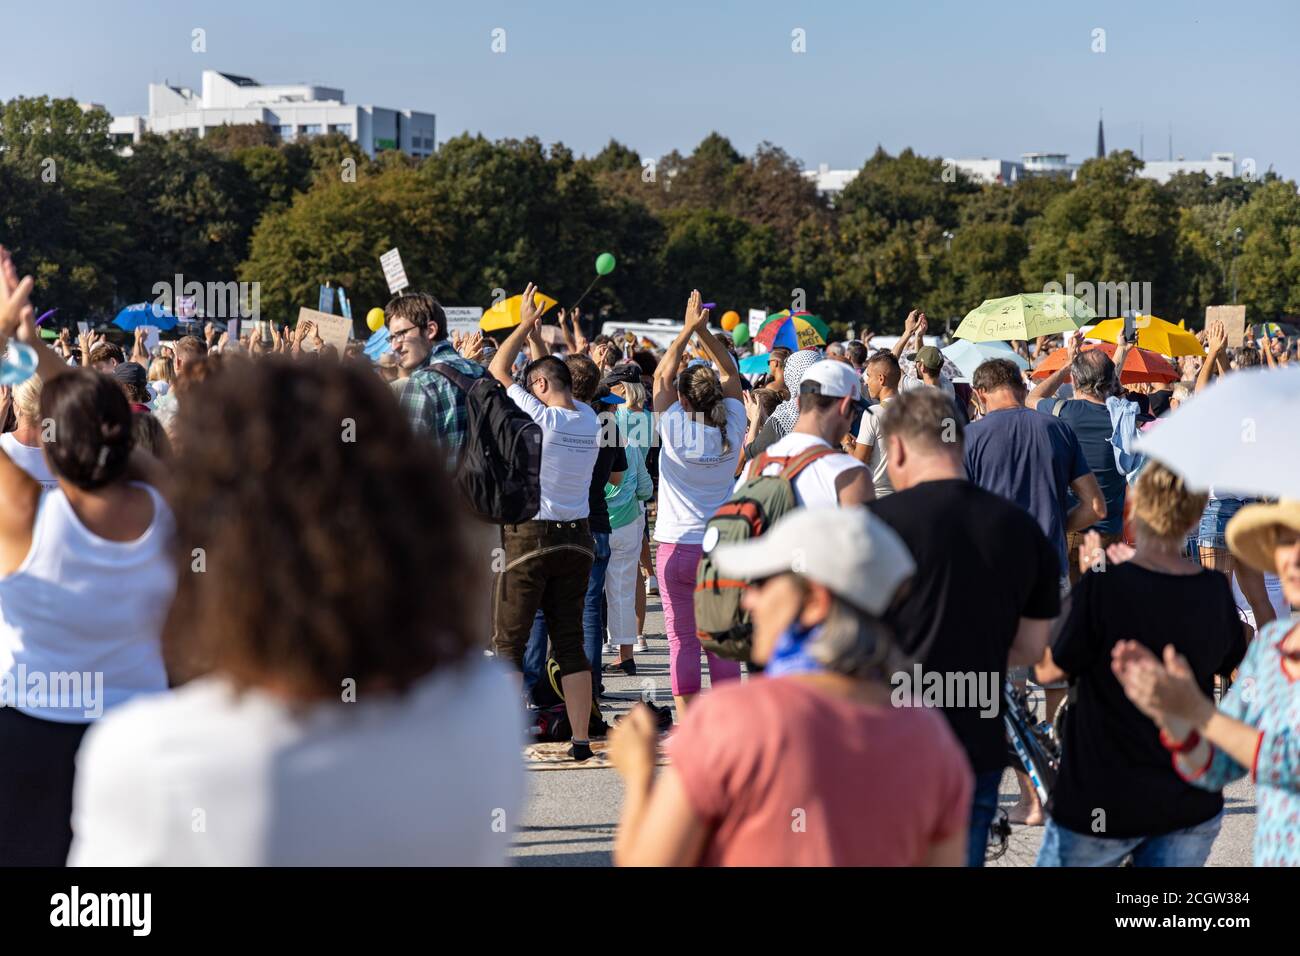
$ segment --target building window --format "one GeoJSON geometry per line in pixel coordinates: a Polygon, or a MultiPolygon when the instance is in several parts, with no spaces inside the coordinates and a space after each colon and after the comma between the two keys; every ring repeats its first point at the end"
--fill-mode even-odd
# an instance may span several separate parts
{"type": "Polygon", "coordinates": [[[334,124],[329,127],[330,133],[340,133],[350,138],[352,135],[352,124],[334,124]]]}
{"type": "Polygon", "coordinates": [[[303,134],[309,136],[319,135],[323,133],[323,126],[320,124],[305,124],[302,128],[303,134]]]}
{"type": "Polygon", "coordinates": [[[294,128],[292,125],[281,125],[276,128],[281,139],[287,142],[293,140],[295,135],[294,128]]]}

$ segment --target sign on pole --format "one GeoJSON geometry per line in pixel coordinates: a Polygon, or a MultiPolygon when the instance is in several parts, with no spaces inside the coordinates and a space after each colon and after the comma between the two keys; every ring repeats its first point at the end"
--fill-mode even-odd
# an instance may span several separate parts
{"type": "Polygon", "coordinates": [[[347,298],[343,287],[339,287],[337,291],[337,295],[340,308],[341,315],[351,321],[352,317],[351,306],[347,298]]]}
{"type": "Polygon", "coordinates": [[[1224,322],[1227,335],[1227,346],[1231,348],[1238,348],[1243,347],[1246,321],[1246,305],[1228,305],[1226,306],[1210,306],[1206,308],[1206,323],[1216,320],[1224,322]]]}
{"type": "Polygon", "coordinates": [[[332,314],[335,294],[335,290],[328,285],[321,285],[319,288],[318,309],[322,312],[332,314]]]}
{"type": "Polygon", "coordinates": [[[763,323],[766,318],[766,312],[761,309],[751,309],[748,310],[748,325],[751,337],[756,336],[763,323]]]}
{"type": "Polygon", "coordinates": [[[395,294],[408,287],[409,283],[398,249],[394,248],[381,256],[381,263],[390,294],[395,294]]]}

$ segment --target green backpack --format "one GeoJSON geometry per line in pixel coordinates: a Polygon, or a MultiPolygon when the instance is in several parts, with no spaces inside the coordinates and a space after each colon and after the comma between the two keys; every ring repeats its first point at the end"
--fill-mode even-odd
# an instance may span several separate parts
{"type": "Polygon", "coordinates": [[[837,452],[833,447],[822,446],[789,456],[770,456],[764,453],[754,460],[750,470],[751,475],[709,519],[702,543],[703,554],[697,569],[694,606],[697,635],[706,650],[723,658],[748,662],[751,649],[751,624],[748,613],[741,608],[741,596],[748,582],[721,577],[710,556],[718,544],[741,542],[762,535],[783,516],[798,507],[792,483],[800,472],[821,457],[837,452]],[[776,463],[783,464],[777,475],[762,475],[765,469],[776,463]]]}

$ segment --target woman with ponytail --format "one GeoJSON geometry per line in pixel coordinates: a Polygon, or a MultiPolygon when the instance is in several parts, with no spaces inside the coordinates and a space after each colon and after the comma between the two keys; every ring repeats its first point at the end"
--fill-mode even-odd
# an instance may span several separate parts
{"type": "Polygon", "coordinates": [[[169,559],[173,533],[172,514],[156,489],[130,479],[149,462],[133,454],[132,413],[124,391],[111,377],[89,369],[70,369],[41,343],[27,302],[32,280],[19,282],[11,258],[0,248],[0,353],[14,334],[37,351],[42,388],[39,407],[45,458],[58,486],[46,489],[0,449],[0,767],[0,865],[64,865],[70,844],[74,760],[86,729],[102,714],[137,695],[167,690],[160,635],[175,588],[175,572],[169,559]]]}
{"type": "MultiPolygon", "coordinates": [[[[700,644],[696,633],[693,594],[706,523],[731,492],[747,421],[738,371],[729,353],[707,328],[708,310],[702,308],[697,289],[688,302],[684,327],[655,370],[653,400],[662,442],[658,507],[654,538],[658,544],[656,566],[670,650],[671,683],[679,721],[701,685],[700,644]],[[708,364],[691,365],[679,373],[682,357],[692,337],[697,335],[719,370],[716,374],[708,364]]],[[[711,678],[713,683],[739,677],[739,664],[708,655],[711,678]]]]}

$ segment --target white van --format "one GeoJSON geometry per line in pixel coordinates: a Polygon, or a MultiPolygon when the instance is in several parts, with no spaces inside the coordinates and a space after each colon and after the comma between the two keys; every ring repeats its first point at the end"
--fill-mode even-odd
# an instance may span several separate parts
{"type": "MultiPolygon", "coordinates": [[[[652,318],[641,322],[619,321],[605,321],[601,327],[601,334],[608,335],[616,339],[627,332],[633,333],[638,339],[647,338],[661,348],[669,346],[682,331],[683,322],[666,318],[652,318]]],[[[723,334],[720,329],[710,328],[717,335],[723,334]]]]}

